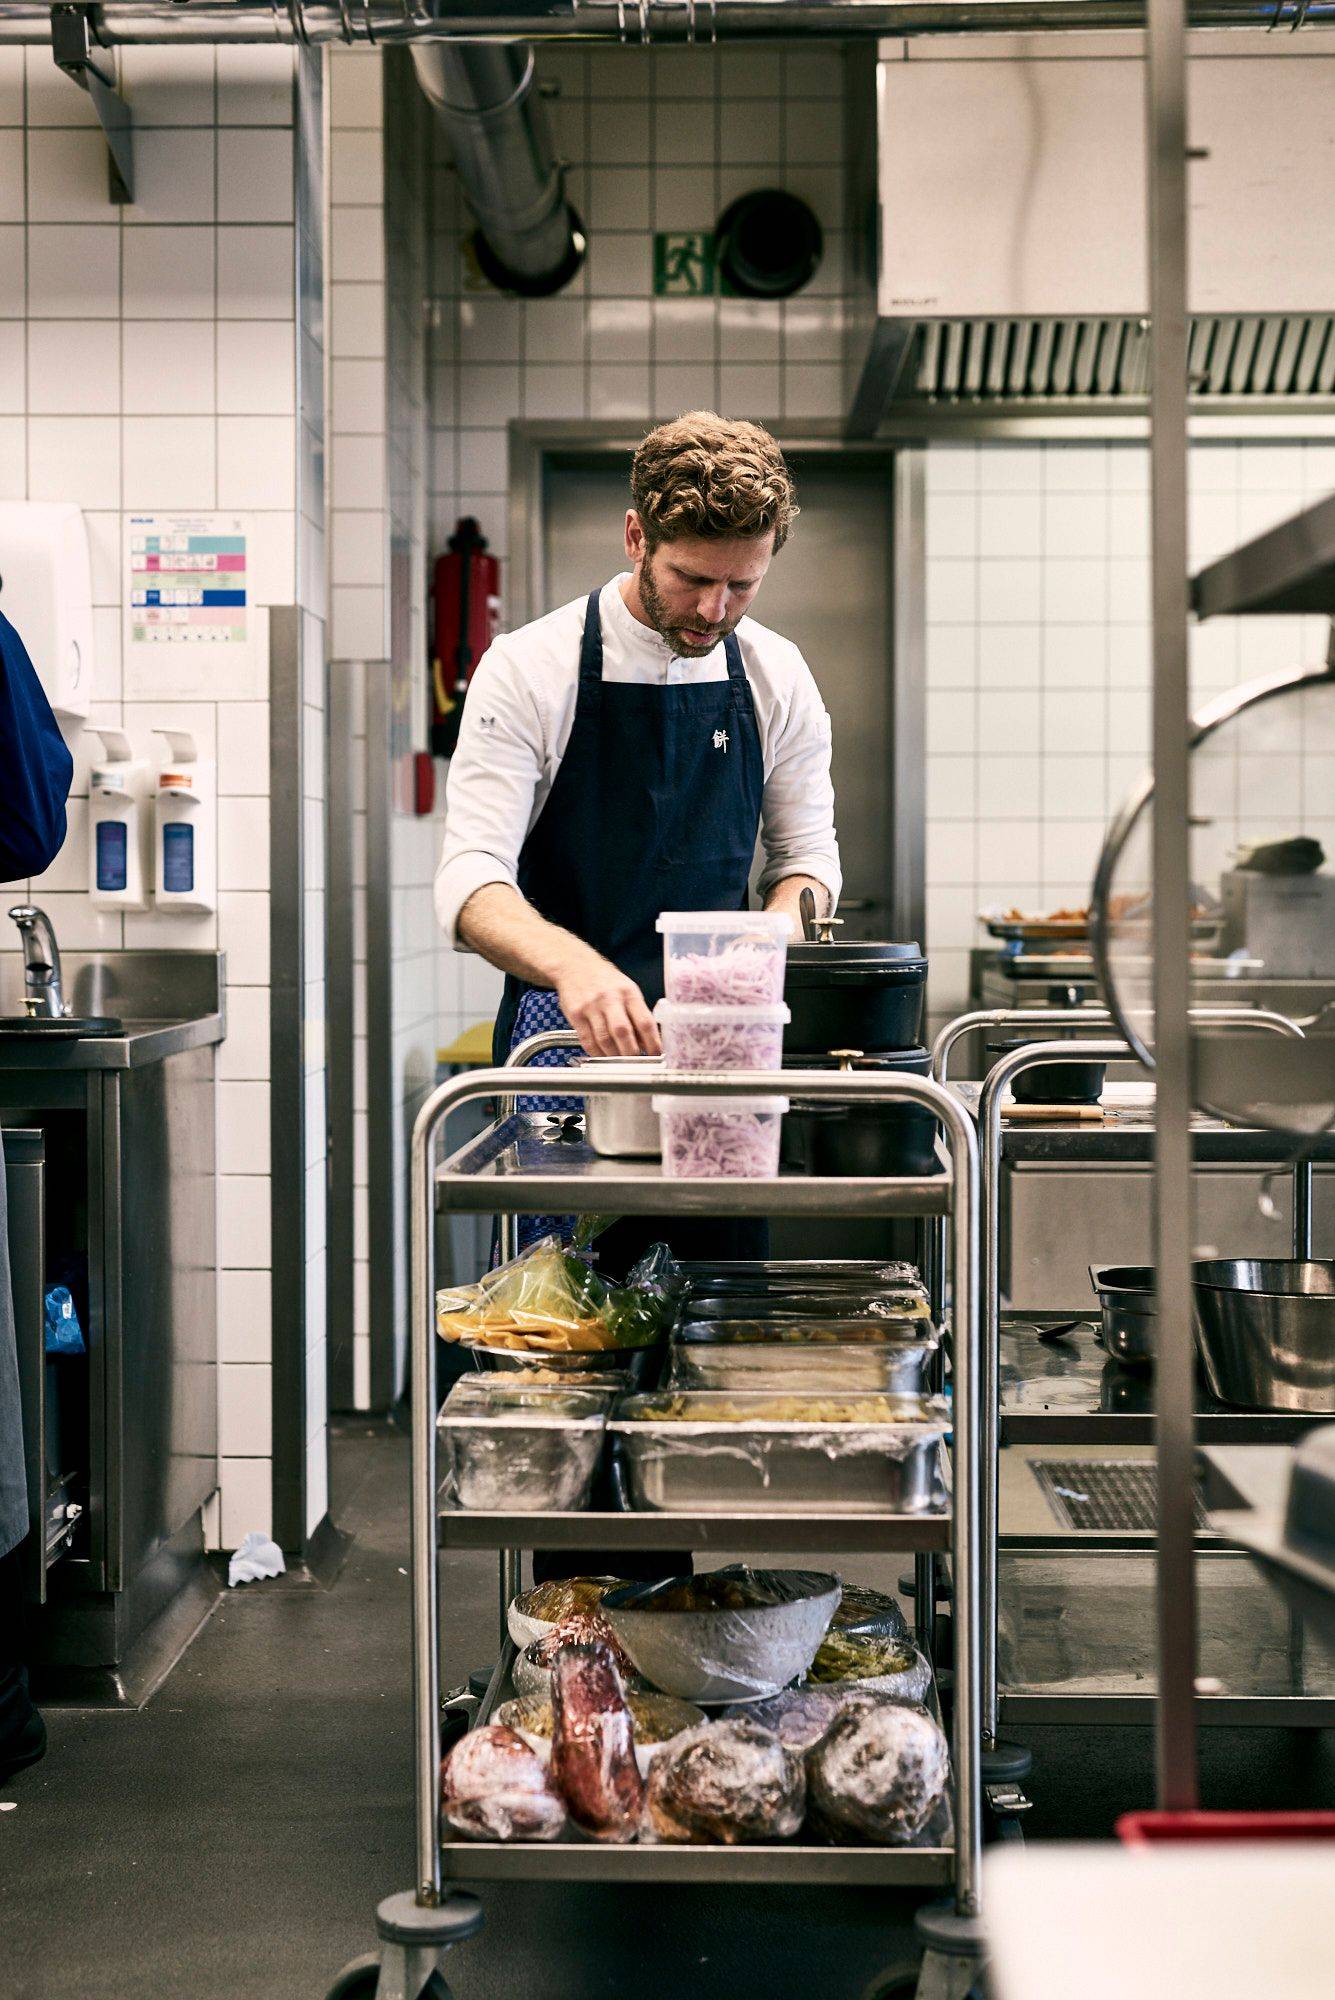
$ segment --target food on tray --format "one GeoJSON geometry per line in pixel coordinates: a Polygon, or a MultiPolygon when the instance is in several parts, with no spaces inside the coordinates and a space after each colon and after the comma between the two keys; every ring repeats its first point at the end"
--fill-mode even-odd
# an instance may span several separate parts
{"type": "Polygon", "coordinates": [[[441,1765],[441,1810],[452,1830],[468,1838],[495,1841],[555,1839],[561,1832],[566,1818],[565,1806],[549,1779],[542,1761],[512,1728],[493,1724],[472,1731],[458,1742],[441,1765]]]}
{"type": "Polygon", "coordinates": [[[572,1614],[596,1611],[607,1591],[617,1587],[620,1580],[607,1577],[571,1577],[548,1580],[521,1594],[515,1599],[515,1608],[527,1617],[548,1624],[557,1624],[572,1614]]]}
{"type": "Polygon", "coordinates": [[[907,1341],[935,1344],[936,1334],[928,1318],[913,1311],[886,1317],[739,1318],[687,1320],[676,1337],[683,1346],[843,1346],[901,1344],[907,1341]]]}
{"type": "Polygon", "coordinates": [[[908,1638],[908,1626],[901,1606],[894,1596],[864,1585],[845,1583],[840,1603],[831,1621],[833,1629],[848,1627],[874,1627],[893,1638],[908,1638]]]}
{"type": "Polygon", "coordinates": [[[753,1571],[741,1564],[698,1578],[679,1578],[656,1584],[630,1585],[608,1595],[603,1611],[647,1681],[685,1700],[719,1701],[769,1695],[806,1672],[839,1598],[839,1579],[830,1573],[796,1571],[753,1571]]]}
{"type": "Polygon", "coordinates": [[[617,1668],[625,1676],[634,1677],[634,1667],[605,1617],[598,1611],[573,1611],[516,1655],[512,1676],[517,1693],[524,1695],[535,1693],[546,1695],[549,1691],[553,1672],[561,1649],[569,1646],[601,1644],[607,1647],[617,1668]]]}
{"type": "Polygon", "coordinates": [[[443,1478],[450,1498],[463,1508],[495,1511],[506,1507],[544,1512],[573,1510],[585,1505],[601,1448],[611,1396],[605,1391],[515,1384],[507,1377],[471,1375],[456,1383],[441,1409],[439,1421],[443,1478]]]}
{"type": "Polygon", "coordinates": [[[808,1756],[807,1769],[812,1827],[837,1840],[861,1839],[873,1842],[909,1841],[921,1832],[945,1795],[950,1767],[946,1739],[938,1723],[924,1709],[883,1700],[872,1705],[847,1707],[808,1756]]]}
{"type": "Polygon", "coordinates": [[[774,1395],[742,1392],[727,1397],[698,1391],[630,1397],[620,1413],[622,1419],[719,1424],[883,1425],[935,1422],[941,1413],[931,1401],[910,1397],[900,1398],[875,1394],[838,1396],[815,1394],[774,1395]]]}
{"type": "Polygon", "coordinates": [[[655,1245],[632,1271],[625,1286],[611,1286],[573,1252],[566,1249],[554,1235],[532,1244],[519,1257],[491,1272],[476,1284],[438,1291],[437,1328],[443,1338],[479,1347],[542,1353],[595,1353],[648,1346],[663,1337],[675,1316],[682,1285],[666,1246],[655,1245]]]}
{"type": "Polygon", "coordinates": [[[817,1687],[801,1687],[784,1690],[763,1702],[743,1705],[726,1712],[725,1720],[746,1720],[775,1733],[786,1747],[798,1754],[805,1754],[827,1733],[835,1720],[847,1707],[872,1704],[886,1698],[868,1691],[817,1687]]]}
{"type": "MultiPolygon", "coordinates": [[[[632,1721],[636,1759],[642,1775],[647,1775],[650,1763],[664,1744],[683,1731],[705,1721],[700,1708],[659,1692],[630,1690],[625,1694],[632,1721]]],[[[549,1698],[532,1694],[502,1703],[496,1712],[498,1721],[516,1730],[544,1760],[549,1759],[555,1712],[549,1698]]]]}
{"type": "Polygon", "coordinates": [[[934,1346],[934,1341],[883,1340],[858,1344],[740,1341],[673,1341],[666,1386],[720,1391],[749,1390],[780,1394],[819,1391],[829,1393],[887,1392],[893,1394],[917,1394],[923,1392],[926,1371],[934,1346]]]}
{"type": "Polygon", "coordinates": [[[911,1642],[889,1638],[878,1633],[831,1629],[809,1668],[809,1679],[818,1684],[852,1685],[870,1688],[905,1702],[922,1702],[931,1685],[931,1668],[911,1642]]]}
{"type": "Polygon", "coordinates": [[[625,1843],[635,1838],[645,1791],[636,1759],[632,1717],[612,1649],[600,1641],[585,1645],[563,1645],[558,1653],[552,1678],[553,1720],[551,1774],[575,1822],[598,1839],[625,1843]]]}
{"type": "Polygon", "coordinates": [[[643,1831],[648,1838],[677,1843],[726,1843],[777,1841],[795,1836],[803,1820],[806,1786],[802,1760],[774,1732],[748,1720],[723,1720],[704,1724],[673,1739],[655,1758],[646,1791],[643,1831]]]}

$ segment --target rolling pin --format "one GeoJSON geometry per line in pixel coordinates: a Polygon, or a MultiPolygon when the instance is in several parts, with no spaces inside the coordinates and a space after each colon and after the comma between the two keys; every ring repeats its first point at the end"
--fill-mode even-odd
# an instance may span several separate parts
{"type": "Polygon", "coordinates": [[[1072,1106],[1005,1103],[1001,1108],[1002,1119],[1007,1122],[1046,1123],[1058,1124],[1106,1122],[1106,1115],[1101,1108],[1090,1106],[1072,1106]]]}

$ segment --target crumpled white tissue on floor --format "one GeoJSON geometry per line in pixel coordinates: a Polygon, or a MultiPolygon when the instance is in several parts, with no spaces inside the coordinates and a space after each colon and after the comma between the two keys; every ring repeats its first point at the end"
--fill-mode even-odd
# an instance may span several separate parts
{"type": "Polygon", "coordinates": [[[257,1532],[249,1532],[229,1559],[228,1587],[276,1576],[285,1572],[285,1561],[281,1550],[271,1538],[257,1532]]]}

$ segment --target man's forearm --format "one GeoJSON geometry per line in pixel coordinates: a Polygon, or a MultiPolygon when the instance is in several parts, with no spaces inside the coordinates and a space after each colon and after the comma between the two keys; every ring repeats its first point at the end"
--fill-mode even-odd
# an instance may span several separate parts
{"type": "Polygon", "coordinates": [[[490,883],[475,891],[465,903],[457,921],[457,935],[464,944],[498,968],[534,986],[556,989],[570,964],[582,955],[594,956],[592,949],[570,932],[544,919],[517,890],[504,883],[490,883]]]}
{"type": "Polygon", "coordinates": [[[795,934],[800,937],[802,933],[800,898],[803,890],[809,888],[814,894],[816,915],[829,915],[832,903],[830,892],[824,883],[808,875],[796,874],[782,879],[770,889],[765,898],[765,910],[780,911],[790,918],[795,934]]]}

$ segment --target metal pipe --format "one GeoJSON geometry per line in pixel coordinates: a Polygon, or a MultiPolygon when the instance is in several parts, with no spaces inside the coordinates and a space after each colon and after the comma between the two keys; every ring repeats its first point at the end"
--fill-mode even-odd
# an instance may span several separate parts
{"type": "Polygon", "coordinates": [[[542,103],[535,86],[535,56],[532,47],[512,41],[456,45],[437,40],[413,43],[411,54],[419,82],[451,144],[460,184],[478,222],[476,249],[485,275],[500,288],[535,297],[555,292],[572,279],[584,259],[585,239],[564,194],[564,170],[557,158],[542,103]]]}
{"type": "MultiPolygon", "coordinates": [[[[545,40],[650,44],[787,39],[905,37],[932,34],[1142,30],[1145,24],[1144,0],[549,0],[356,0],[142,0],[102,0],[91,9],[96,40],[104,46],[194,42],[227,43],[400,45],[427,42],[481,42],[545,40]]],[[[1277,0],[1260,14],[1254,0],[1189,0],[1192,27],[1238,28],[1319,26],[1335,16],[1331,0],[1277,0]]],[[[0,17],[0,43],[49,43],[51,10],[45,0],[8,0],[0,17]]]]}

